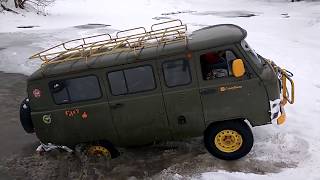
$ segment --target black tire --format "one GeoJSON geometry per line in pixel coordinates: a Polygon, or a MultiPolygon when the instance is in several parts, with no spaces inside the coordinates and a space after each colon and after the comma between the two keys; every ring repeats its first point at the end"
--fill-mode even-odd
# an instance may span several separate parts
{"type": "MultiPolygon", "coordinates": [[[[227,160],[235,160],[243,157],[249,153],[252,148],[254,140],[253,135],[251,129],[246,122],[240,120],[237,121],[227,121],[215,123],[209,126],[206,130],[204,134],[204,143],[209,153],[216,157],[220,159],[227,160]],[[237,138],[236,142],[232,141],[233,145],[234,143],[237,147],[234,149],[229,150],[224,151],[219,149],[224,148],[223,143],[219,145],[220,136],[222,139],[227,135],[221,133],[227,133],[231,134],[232,132],[232,137],[237,138]],[[220,135],[225,136],[222,138],[220,135]],[[225,152],[228,151],[233,151],[231,152],[225,152]]],[[[227,138],[232,139],[231,137],[227,136],[227,138]]],[[[232,149],[234,146],[231,146],[232,149]]]]}
{"type": "Polygon", "coordinates": [[[25,98],[22,102],[20,106],[20,121],[23,128],[27,133],[35,133],[34,128],[31,117],[31,109],[29,105],[29,101],[28,98],[25,98]]]}
{"type": "MultiPolygon", "coordinates": [[[[113,144],[108,141],[101,140],[103,141],[99,141],[91,143],[90,142],[88,149],[90,149],[90,147],[95,146],[101,146],[107,149],[110,153],[112,159],[118,157],[120,155],[119,151],[115,148],[113,144]]],[[[90,154],[89,151],[88,153],[90,154]]]]}

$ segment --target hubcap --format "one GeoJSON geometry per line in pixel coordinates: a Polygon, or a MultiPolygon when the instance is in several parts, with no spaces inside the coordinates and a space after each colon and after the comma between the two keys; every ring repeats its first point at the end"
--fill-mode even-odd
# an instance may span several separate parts
{"type": "Polygon", "coordinates": [[[239,133],[233,130],[222,130],[215,136],[214,143],[215,145],[220,151],[228,153],[231,153],[236,151],[239,150],[242,145],[243,142],[242,137],[239,133]]]}
{"type": "Polygon", "coordinates": [[[103,156],[109,158],[111,158],[111,154],[109,150],[106,148],[102,146],[92,146],[88,149],[88,153],[91,155],[96,156],[103,156]]]}

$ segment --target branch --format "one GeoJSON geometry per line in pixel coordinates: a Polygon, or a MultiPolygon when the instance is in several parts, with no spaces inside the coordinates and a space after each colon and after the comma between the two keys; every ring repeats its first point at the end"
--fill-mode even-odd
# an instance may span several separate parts
{"type": "Polygon", "coordinates": [[[2,4],[1,3],[1,8],[2,6],[3,10],[17,14],[19,14],[19,13],[11,9],[6,7],[2,4]]]}

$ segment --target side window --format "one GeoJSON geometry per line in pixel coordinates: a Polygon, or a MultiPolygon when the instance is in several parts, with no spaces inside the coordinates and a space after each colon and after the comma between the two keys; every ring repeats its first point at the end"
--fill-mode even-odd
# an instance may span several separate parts
{"type": "Polygon", "coordinates": [[[99,82],[96,76],[88,76],[84,77],[76,78],[64,80],[53,81],[49,83],[49,87],[53,96],[53,98],[56,104],[60,104],[77,102],[80,101],[96,99],[100,97],[101,97],[101,92],[99,82]]]}
{"type": "Polygon", "coordinates": [[[123,71],[115,71],[117,72],[112,72],[108,74],[109,83],[111,88],[111,91],[113,95],[117,95],[126,94],[127,92],[126,82],[125,79],[123,71]]]}
{"type": "MultiPolygon", "coordinates": [[[[70,99],[66,88],[64,88],[60,91],[54,92],[52,92],[53,98],[56,104],[60,104],[69,103],[70,99]]],[[[59,83],[54,84],[57,85],[59,85],[59,83]]]]}
{"type": "Polygon", "coordinates": [[[140,67],[129,69],[124,70],[125,77],[127,81],[128,92],[131,93],[133,93],[143,91],[151,90],[155,88],[155,84],[153,71],[151,66],[142,66],[144,67],[140,67]]]}
{"type": "Polygon", "coordinates": [[[154,75],[152,67],[148,65],[149,66],[144,66],[133,68],[117,71],[108,73],[108,77],[109,83],[111,89],[111,93],[114,95],[121,95],[140,92],[145,91],[151,90],[156,88],[155,80],[154,79],[154,75]]]}
{"type": "Polygon", "coordinates": [[[237,56],[230,50],[222,50],[224,51],[210,52],[201,55],[200,58],[202,74],[204,80],[211,80],[213,79],[227,77],[232,75],[231,65],[233,60],[237,59],[237,56]]]}
{"type": "Polygon", "coordinates": [[[166,84],[168,87],[172,87],[184,85],[191,83],[191,77],[189,61],[185,60],[177,60],[173,61],[169,61],[162,64],[163,71],[166,84]]]}
{"type": "Polygon", "coordinates": [[[69,92],[70,98],[71,101],[74,102],[78,101],[95,99],[99,98],[101,96],[100,87],[97,77],[93,76],[86,76],[88,77],[83,77],[79,78],[66,80],[66,85],[69,92]]]}

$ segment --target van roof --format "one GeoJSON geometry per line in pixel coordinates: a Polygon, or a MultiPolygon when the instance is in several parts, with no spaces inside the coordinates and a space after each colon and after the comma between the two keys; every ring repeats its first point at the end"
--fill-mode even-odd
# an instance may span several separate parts
{"type": "Polygon", "coordinates": [[[64,62],[63,63],[47,64],[42,67],[36,71],[29,77],[28,81],[39,79],[44,77],[48,77],[57,76],[64,74],[73,73],[89,69],[95,69],[108,67],[150,60],[158,57],[172,55],[176,54],[183,53],[187,50],[192,51],[196,51],[210,48],[220,46],[237,43],[241,41],[245,38],[247,34],[245,30],[238,26],[231,24],[222,24],[218,25],[210,26],[194,31],[187,39],[188,43],[180,42],[174,43],[166,45],[161,45],[143,49],[138,50],[138,53],[133,51],[125,51],[112,54],[107,54],[86,59],[82,58],[77,60],[64,62]]]}

